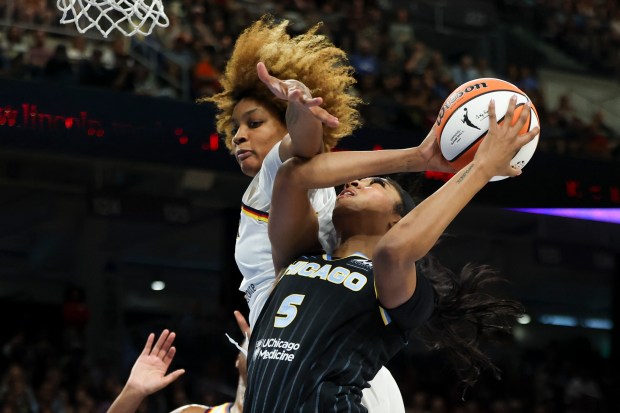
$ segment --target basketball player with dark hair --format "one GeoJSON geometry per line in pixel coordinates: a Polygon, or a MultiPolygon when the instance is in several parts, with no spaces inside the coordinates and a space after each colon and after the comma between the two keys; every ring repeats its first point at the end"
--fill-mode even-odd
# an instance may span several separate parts
{"type": "Polygon", "coordinates": [[[445,348],[466,364],[464,382],[472,385],[483,367],[494,369],[493,363],[478,349],[478,337],[484,332],[507,329],[522,310],[520,304],[481,293],[479,288],[495,276],[488,268],[466,267],[457,277],[426,256],[449,224],[487,182],[495,175],[518,176],[521,170],[511,167],[510,162],[517,150],[536,136],[538,128],[519,137],[518,132],[526,121],[528,109],[512,127],[516,101],[512,98],[503,125],[497,125],[494,103],[489,106],[490,129],[472,161],[449,181],[415,208],[408,194],[392,181],[381,178],[357,179],[381,169],[371,153],[337,152],[317,155],[308,161],[293,157],[280,168],[274,183],[269,228],[274,265],[280,276],[253,330],[250,344],[248,378],[244,412],[367,412],[361,402],[362,391],[380,368],[404,347],[412,331],[416,329],[432,348],[445,348]],[[340,241],[331,255],[316,253],[320,248],[317,236],[318,221],[306,194],[309,189],[345,184],[344,190],[339,194],[333,214],[333,223],[340,241]]]}
{"type": "MultiPolygon", "coordinates": [[[[221,82],[224,91],[201,100],[215,103],[218,109],[217,131],[225,137],[226,146],[235,157],[243,173],[253,178],[242,198],[240,221],[235,251],[235,259],[243,277],[240,288],[244,293],[250,309],[249,322],[253,326],[274,285],[276,277],[267,230],[271,205],[271,195],[275,175],[285,161],[294,156],[309,158],[333,148],[342,137],[350,135],[361,123],[356,107],[361,101],[348,91],[355,82],[353,71],[343,51],[332,44],[325,36],[318,34],[321,25],[316,25],[303,34],[292,37],[287,32],[289,21],[263,17],[245,30],[238,38],[221,82]]],[[[453,171],[442,157],[431,133],[419,147],[401,151],[382,151],[382,173],[431,170],[453,171]]],[[[397,385],[388,370],[383,367],[365,392],[364,402],[372,413],[404,413],[404,404],[397,385]]],[[[335,242],[331,217],[336,198],[333,188],[322,188],[305,192],[318,218],[317,234],[322,246],[329,251],[335,242]]]]}

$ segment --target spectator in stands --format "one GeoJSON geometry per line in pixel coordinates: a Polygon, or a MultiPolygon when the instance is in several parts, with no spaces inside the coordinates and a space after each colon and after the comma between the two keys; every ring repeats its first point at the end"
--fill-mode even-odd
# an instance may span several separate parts
{"type": "Polygon", "coordinates": [[[424,42],[418,40],[412,44],[412,48],[408,55],[404,68],[405,72],[409,74],[420,75],[422,74],[431,61],[432,55],[424,42]]]}
{"type": "Polygon", "coordinates": [[[193,85],[192,89],[195,95],[198,96],[213,95],[221,90],[221,86],[219,83],[219,79],[222,73],[214,66],[213,59],[213,49],[207,46],[203,46],[198,51],[196,64],[193,67],[192,73],[193,77],[193,85]]]}
{"type": "Polygon", "coordinates": [[[144,66],[140,64],[136,64],[134,71],[134,81],[133,88],[134,92],[140,95],[155,96],[158,92],[158,86],[155,73],[144,66]]]}
{"type": "Polygon", "coordinates": [[[83,60],[88,59],[90,53],[87,41],[85,37],[81,36],[75,36],[71,38],[70,44],[67,50],[67,55],[71,63],[79,65],[83,60]]]}
{"type": "Polygon", "coordinates": [[[377,76],[379,73],[379,62],[375,53],[370,39],[363,37],[361,37],[358,43],[356,52],[352,53],[349,60],[356,72],[356,75],[360,78],[368,75],[373,76],[377,76]]]}
{"type": "Polygon", "coordinates": [[[612,156],[612,151],[618,142],[614,140],[614,133],[612,129],[604,123],[604,115],[602,111],[597,111],[592,117],[591,121],[587,128],[587,140],[585,146],[586,153],[592,156],[608,159],[612,156]]]}
{"type": "Polygon", "coordinates": [[[428,67],[434,74],[436,85],[434,92],[440,98],[445,99],[452,90],[457,86],[454,82],[452,76],[452,71],[445,63],[443,54],[439,51],[431,51],[431,59],[428,67]]]}
{"type": "Polygon", "coordinates": [[[452,71],[452,77],[457,86],[466,82],[480,77],[480,76],[476,68],[473,64],[473,59],[471,55],[467,54],[463,54],[460,59],[458,64],[453,66],[452,71]]]}
{"type": "Polygon", "coordinates": [[[103,54],[101,49],[97,48],[93,50],[90,59],[83,61],[79,68],[79,84],[85,86],[91,86],[103,88],[107,87],[111,84],[112,76],[110,70],[106,69],[102,60],[103,54]]]}
{"type": "Polygon", "coordinates": [[[4,376],[0,385],[0,405],[7,406],[14,413],[36,413],[38,410],[38,403],[24,371],[21,365],[17,364],[12,364],[8,369],[4,376]]]}
{"type": "Polygon", "coordinates": [[[476,67],[476,68],[480,77],[488,77],[493,78],[497,77],[496,73],[495,72],[489,65],[488,59],[487,59],[483,57],[478,59],[477,58],[476,67]]]}
{"type": "Polygon", "coordinates": [[[415,40],[414,28],[410,16],[408,9],[404,7],[398,7],[395,13],[395,19],[389,23],[389,38],[391,42],[391,49],[393,50],[401,56],[405,55],[405,49],[408,44],[413,44],[415,40]]]}
{"type": "Polygon", "coordinates": [[[66,47],[64,44],[58,44],[53,54],[46,64],[44,71],[45,77],[51,81],[62,84],[71,84],[75,82],[76,78],[73,72],[72,66],[68,57],[66,47]]]}
{"type": "Polygon", "coordinates": [[[539,89],[539,83],[538,79],[532,69],[528,66],[521,66],[517,86],[521,89],[528,94],[539,89]]]}
{"type": "Polygon", "coordinates": [[[23,32],[20,28],[13,26],[8,28],[6,33],[6,37],[3,41],[1,46],[3,50],[7,60],[9,63],[20,55],[24,55],[28,51],[28,47],[26,42],[23,36],[23,32]]]}
{"type": "Polygon", "coordinates": [[[33,79],[39,79],[43,76],[46,65],[52,54],[46,43],[47,43],[47,34],[42,31],[36,31],[33,36],[33,43],[26,53],[25,58],[25,62],[28,76],[33,79]]]}
{"type": "Polygon", "coordinates": [[[430,89],[424,84],[422,75],[411,75],[407,84],[403,103],[410,118],[413,125],[423,125],[424,111],[430,99],[430,89]]]}
{"type": "Polygon", "coordinates": [[[127,55],[117,55],[115,65],[111,71],[112,83],[113,89],[123,91],[134,91],[134,62],[132,58],[127,55]]]}

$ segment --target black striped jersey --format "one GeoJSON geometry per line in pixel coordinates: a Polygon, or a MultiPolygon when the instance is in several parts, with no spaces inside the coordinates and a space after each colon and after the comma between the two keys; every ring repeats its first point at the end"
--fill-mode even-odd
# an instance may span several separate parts
{"type": "Polygon", "coordinates": [[[245,399],[244,413],[289,412],[367,412],[366,408],[361,405],[362,391],[383,365],[405,346],[410,331],[425,322],[433,311],[434,293],[426,278],[418,275],[416,290],[410,300],[397,308],[388,311],[382,308],[377,300],[371,261],[360,254],[338,259],[317,255],[300,257],[285,270],[263,309],[251,336],[248,359],[248,380],[245,399]]]}

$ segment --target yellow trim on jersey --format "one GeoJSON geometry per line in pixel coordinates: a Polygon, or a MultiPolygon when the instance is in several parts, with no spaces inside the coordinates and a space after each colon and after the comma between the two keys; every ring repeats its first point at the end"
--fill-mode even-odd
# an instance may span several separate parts
{"type": "Polygon", "coordinates": [[[391,322],[391,318],[387,312],[383,307],[379,306],[379,308],[380,314],[384,323],[384,325],[389,325],[391,322]]]}
{"type": "MultiPolygon", "coordinates": [[[[391,322],[391,318],[386,310],[380,305],[379,304],[379,309],[381,317],[384,323],[384,325],[389,325],[391,322]]],[[[376,280],[374,280],[374,285],[375,295],[378,302],[378,294],[376,284],[376,280]]]]}
{"type": "Polygon", "coordinates": [[[253,219],[258,220],[256,221],[268,222],[269,220],[269,214],[252,208],[244,204],[242,204],[241,209],[242,213],[243,213],[253,219]]]}

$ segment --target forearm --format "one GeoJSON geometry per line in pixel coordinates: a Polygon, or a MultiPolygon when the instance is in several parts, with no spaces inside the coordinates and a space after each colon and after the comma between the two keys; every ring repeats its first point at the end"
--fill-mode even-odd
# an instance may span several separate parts
{"type": "Polygon", "coordinates": [[[318,155],[298,166],[295,174],[297,183],[309,189],[330,187],[343,184],[353,180],[371,176],[384,175],[402,172],[415,172],[424,170],[424,162],[417,148],[374,151],[348,151],[324,153],[318,155]]]}
{"type": "Polygon", "coordinates": [[[119,395],[112,404],[109,409],[107,413],[132,413],[136,412],[140,404],[141,404],[145,397],[144,395],[135,390],[130,387],[125,386],[119,395]]]}
{"type": "Polygon", "coordinates": [[[422,202],[413,210],[397,223],[381,240],[377,248],[390,248],[396,250],[409,260],[413,262],[419,260],[427,254],[452,221],[471,200],[488,182],[491,177],[486,170],[474,161],[464,168],[438,190],[422,202]]]}
{"type": "Polygon", "coordinates": [[[323,126],[320,120],[315,117],[309,109],[295,103],[289,102],[286,113],[286,125],[291,139],[290,150],[290,156],[296,156],[306,158],[311,158],[322,151],[323,139],[323,126]]]}

